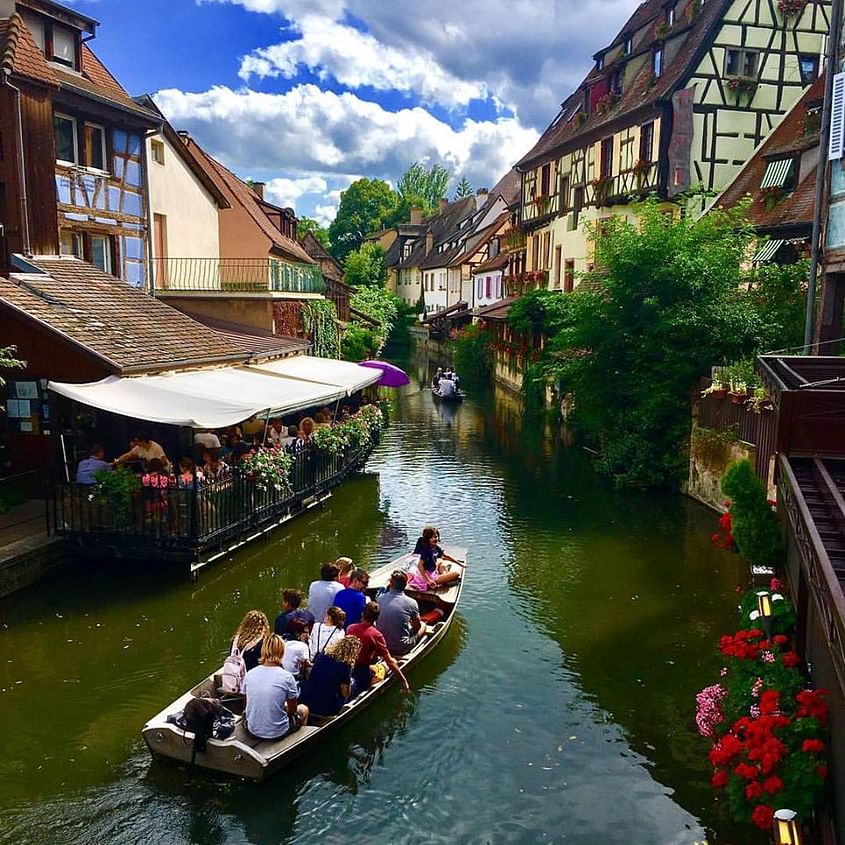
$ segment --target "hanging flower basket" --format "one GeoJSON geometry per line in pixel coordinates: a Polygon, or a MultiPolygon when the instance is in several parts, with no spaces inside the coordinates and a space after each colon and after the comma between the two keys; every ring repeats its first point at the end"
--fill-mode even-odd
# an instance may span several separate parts
{"type": "Polygon", "coordinates": [[[796,17],[801,15],[807,4],[807,0],[778,0],[778,8],[781,14],[787,19],[791,17],[796,17]]]}

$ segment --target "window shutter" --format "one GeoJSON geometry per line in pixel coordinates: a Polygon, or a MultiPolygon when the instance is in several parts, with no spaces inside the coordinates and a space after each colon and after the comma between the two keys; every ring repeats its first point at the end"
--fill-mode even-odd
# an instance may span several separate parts
{"type": "Polygon", "coordinates": [[[845,73],[837,73],[833,78],[832,100],[831,107],[831,122],[828,160],[840,160],[843,156],[843,143],[845,139],[845,73]]]}

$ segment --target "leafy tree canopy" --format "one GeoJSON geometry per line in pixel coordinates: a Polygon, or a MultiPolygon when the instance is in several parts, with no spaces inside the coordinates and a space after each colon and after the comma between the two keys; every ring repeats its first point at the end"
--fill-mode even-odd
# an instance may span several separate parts
{"type": "Polygon", "coordinates": [[[596,270],[583,276],[580,287],[571,294],[540,292],[521,298],[510,308],[509,325],[522,331],[542,332],[548,339],[541,358],[541,377],[559,378],[563,389],[574,393],[578,423],[600,448],[599,466],[623,483],[654,485],[676,484],[687,468],[684,445],[689,429],[689,393],[713,364],[725,363],[780,344],[774,335],[789,342],[801,330],[801,271],[795,268],[749,269],[746,259],[755,242],[742,206],[729,211],[716,210],[701,218],[667,216],[655,200],[640,204],[637,223],[619,217],[603,223],[603,230],[592,234],[597,239],[596,270]]]}
{"type": "Polygon", "coordinates": [[[388,272],[384,259],[384,251],[378,243],[363,243],[360,248],[347,256],[344,269],[344,279],[347,284],[357,287],[384,287],[386,283],[388,272]]]}
{"type": "Polygon", "coordinates": [[[464,174],[461,178],[456,187],[454,198],[455,201],[471,196],[475,193],[472,185],[464,174]]]}
{"type": "Polygon", "coordinates": [[[330,251],[330,242],[328,230],[320,225],[316,220],[306,217],[299,217],[297,220],[297,232],[300,239],[304,237],[309,231],[313,234],[326,251],[330,251]]]}
{"type": "Polygon", "coordinates": [[[397,197],[388,184],[382,180],[362,178],[352,183],[348,189],[341,194],[341,201],[337,215],[329,227],[328,232],[333,256],[343,262],[349,254],[360,247],[366,235],[383,228],[387,220],[396,209],[397,197]]]}
{"type": "Polygon", "coordinates": [[[381,287],[365,287],[361,286],[350,299],[350,306],[374,320],[379,327],[371,330],[376,342],[375,354],[380,352],[387,340],[401,310],[401,300],[394,294],[381,287]]]}
{"type": "Polygon", "coordinates": [[[405,171],[396,186],[397,206],[388,221],[389,226],[409,221],[411,208],[418,207],[422,210],[423,216],[431,215],[439,206],[441,198],[446,197],[450,176],[449,172],[441,165],[435,164],[429,169],[419,162],[414,162],[405,171]]]}

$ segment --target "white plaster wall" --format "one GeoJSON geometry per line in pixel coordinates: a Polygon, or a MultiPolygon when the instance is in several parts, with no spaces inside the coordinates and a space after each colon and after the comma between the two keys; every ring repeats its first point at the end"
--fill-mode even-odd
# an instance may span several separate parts
{"type": "MultiPolygon", "coordinates": [[[[177,152],[161,134],[153,138],[165,144],[164,164],[159,164],[152,159],[151,146],[152,139],[147,139],[148,150],[151,213],[165,215],[167,236],[167,258],[220,258],[218,211],[217,204],[177,152]]],[[[152,236],[154,258],[161,257],[155,254],[157,247],[152,236]]]]}

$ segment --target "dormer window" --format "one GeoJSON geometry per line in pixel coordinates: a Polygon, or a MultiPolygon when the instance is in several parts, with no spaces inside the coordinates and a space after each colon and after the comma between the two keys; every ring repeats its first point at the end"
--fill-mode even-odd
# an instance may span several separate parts
{"type": "Polygon", "coordinates": [[[794,190],[796,183],[797,160],[793,157],[768,161],[760,186],[761,191],[771,190],[787,192],[794,190]]]}
{"type": "Polygon", "coordinates": [[[52,30],[52,52],[49,57],[52,61],[74,69],[77,67],[76,54],[76,43],[77,39],[75,31],[57,24],[53,24],[51,28],[52,30]]]}
{"type": "Polygon", "coordinates": [[[629,56],[632,52],[633,48],[633,39],[631,35],[627,35],[624,41],[624,54],[629,56]]]}
{"type": "Polygon", "coordinates": [[[600,72],[604,70],[604,54],[599,54],[596,58],[596,70],[600,72]]]}
{"type": "Polygon", "coordinates": [[[623,77],[621,69],[616,69],[611,75],[609,84],[610,92],[615,95],[621,95],[623,86],[622,81],[623,77]]]}
{"type": "Polygon", "coordinates": [[[662,48],[657,48],[653,51],[652,60],[652,68],[654,77],[659,78],[663,75],[664,65],[664,56],[662,48]]]}
{"type": "Polygon", "coordinates": [[[44,54],[47,60],[75,70],[79,68],[78,55],[78,31],[25,9],[23,9],[21,15],[35,43],[44,54]]]}
{"type": "Polygon", "coordinates": [[[671,28],[675,22],[675,9],[674,4],[665,9],[665,22],[666,26],[671,28]]]}

